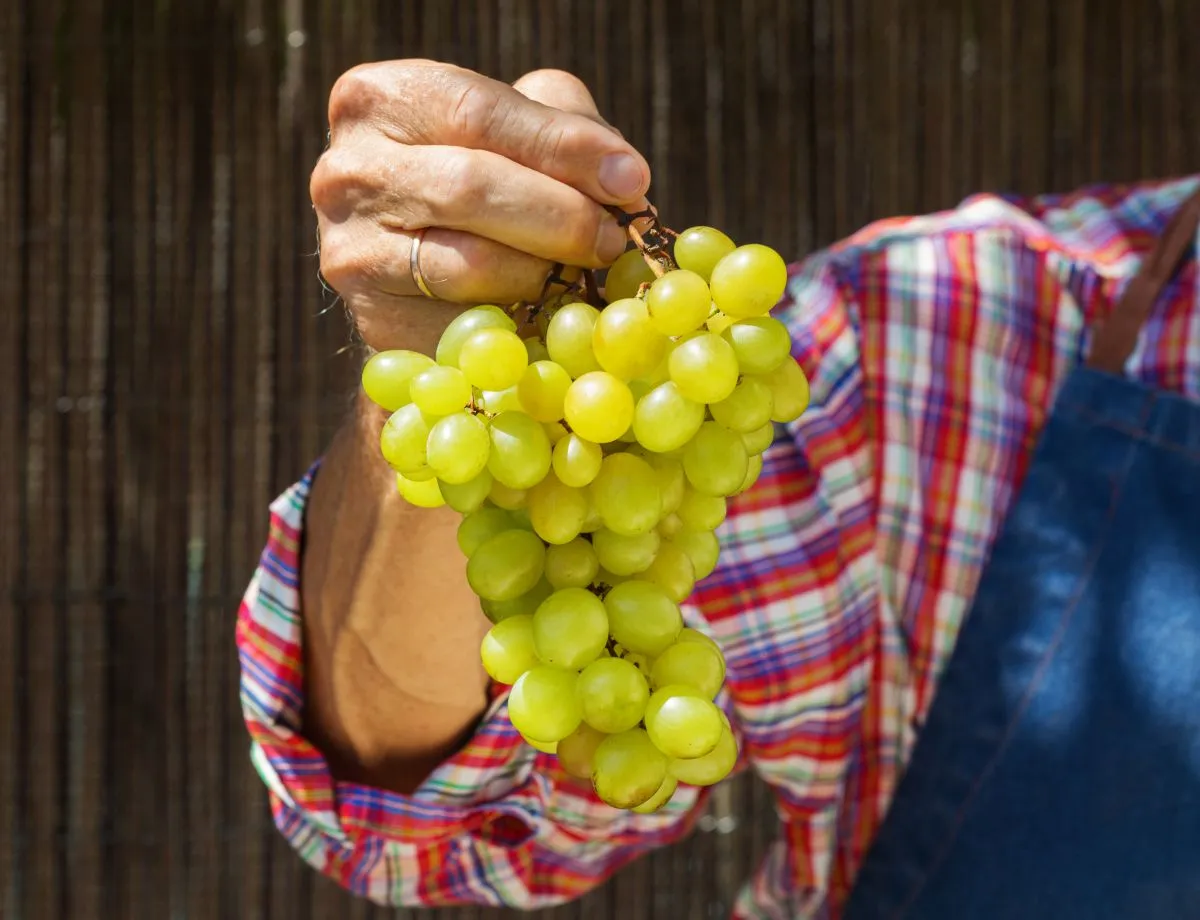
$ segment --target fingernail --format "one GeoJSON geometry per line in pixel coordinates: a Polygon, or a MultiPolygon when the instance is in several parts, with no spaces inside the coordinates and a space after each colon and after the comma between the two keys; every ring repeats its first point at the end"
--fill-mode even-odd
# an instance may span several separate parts
{"type": "Polygon", "coordinates": [[[623,153],[606,155],[601,161],[599,171],[599,182],[605,191],[619,201],[626,201],[639,195],[642,191],[644,180],[643,171],[639,163],[633,156],[623,153]]]}
{"type": "Polygon", "coordinates": [[[606,264],[613,262],[625,249],[628,242],[628,237],[625,231],[613,220],[606,216],[601,220],[596,242],[596,254],[599,260],[606,264]]]}

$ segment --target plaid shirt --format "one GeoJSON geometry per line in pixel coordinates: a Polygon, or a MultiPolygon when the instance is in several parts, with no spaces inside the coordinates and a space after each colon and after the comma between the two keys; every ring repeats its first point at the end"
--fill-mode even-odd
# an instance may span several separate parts
{"type": "MultiPolygon", "coordinates": [[[[737,729],[743,756],[777,793],[783,822],[779,839],[735,906],[736,918],[835,917],[884,813],[976,589],[989,549],[1025,470],[1059,384],[1086,351],[1088,321],[1105,314],[1176,207],[1197,185],[1193,179],[1024,200],[978,195],[950,213],[878,223],[794,268],[780,317],[791,327],[795,354],[812,382],[812,407],[769,448],[758,485],[734,502],[722,531],[721,565],[699,585],[685,613],[722,644],[729,664],[725,705],[737,729]]],[[[310,478],[306,478],[273,503],[269,542],[240,612],[238,630],[244,714],[252,739],[252,758],[269,790],[276,823],[304,859],[354,892],[382,903],[431,906],[465,902],[537,907],[579,896],[641,853],[687,834],[704,796],[684,786],[667,810],[647,817],[611,809],[517,737],[500,692],[473,737],[410,797],[338,781],[299,731],[302,694],[298,548],[310,478]]],[[[1126,370],[1131,378],[1200,398],[1200,331],[1195,264],[1189,264],[1159,303],[1126,370]]]]}

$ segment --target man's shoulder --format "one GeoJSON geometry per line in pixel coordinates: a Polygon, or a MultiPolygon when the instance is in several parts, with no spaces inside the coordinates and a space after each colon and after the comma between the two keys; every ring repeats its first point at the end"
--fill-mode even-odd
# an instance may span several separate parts
{"type": "Polygon", "coordinates": [[[1093,184],[1065,192],[1026,196],[985,191],[969,196],[953,208],[920,215],[882,218],[793,266],[793,277],[801,283],[823,274],[837,278],[849,295],[859,287],[859,275],[873,267],[913,274],[952,276],[955,272],[969,271],[994,249],[1022,249],[1037,256],[1052,257],[1062,266],[1090,270],[1101,276],[1118,278],[1131,274],[1141,256],[1162,231],[1178,207],[1200,186],[1200,175],[1125,184],[1093,184]],[[928,257],[947,245],[967,246],[950,259],[928,257]]]}

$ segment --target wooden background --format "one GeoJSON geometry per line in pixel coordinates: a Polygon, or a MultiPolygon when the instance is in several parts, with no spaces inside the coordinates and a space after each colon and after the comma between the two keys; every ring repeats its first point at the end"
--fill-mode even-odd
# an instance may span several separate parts
{"type": "MultiPolygon", "coordinates": [[[[648,153],[656,178],[653,195],[671,225],[711,221],[743,239],[763,239],[795,257],[878,216],[941,208],[978,189],[1033,191],[1194,171],[1200,163],[1200,56],[1187,40],[1200,35],[1200,3],[1184,0],[481,0],[0,0],[0,916],[11,919],[348,920],[401,916],[352,901],[302,866],[271,829],[240,721],[232,640],[235,606],[264,539],[267,502],[315,458],[339,417],[350,378],[344,319],[319,289],[306,177],[324,142],[324,99],[338,72],[362,60],[415,55],[449,59],[509,80],[536,66],[570,67],[593,85],[602,111],[648,153]]],[[[748,780],[724,792],[694,839],[637,865],[585,901],[551,913],[555,918],[720,918],[774,830],[770,801],[748,780]]],[[[500,911],[442,911],[440,918],[497,917],[500,911]]]]}

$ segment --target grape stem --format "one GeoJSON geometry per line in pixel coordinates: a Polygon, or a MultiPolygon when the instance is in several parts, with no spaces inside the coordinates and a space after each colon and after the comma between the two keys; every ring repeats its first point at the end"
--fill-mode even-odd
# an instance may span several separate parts
{"type": "Polygon", "coordinates": [[[616,206],[606,206],[606,210],[616,218],[619,225],[623,227],[630,239],[642,254],[644,260],[656,277],[661,277],[669,271],[678,267],[671,256],[670,247],[677,234],[660,222],[656,209],[650,206],[643,210],[635,212],[627,212],[616,206]],[[650,225],[643,231],[638,228],[637,221],[648,220],[650,225]]]}

